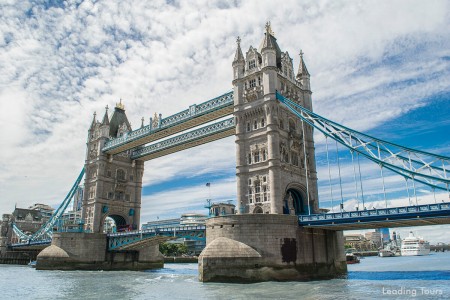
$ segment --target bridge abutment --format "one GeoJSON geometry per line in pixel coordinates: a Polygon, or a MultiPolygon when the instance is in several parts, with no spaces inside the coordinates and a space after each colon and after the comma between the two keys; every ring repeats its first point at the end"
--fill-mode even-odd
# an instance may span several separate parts
{"type": "Polygon", "coordinates": [[[199,280],[205,282],[247,282],[274,281],[293,281],[334,278],[346,273],[347,269],[344,249],[342,232],[314,229],[299,228],[296,216],[269,214],[249,214],[247,215],[231,215],[212,218],[208,220],[206,226],[207,245],[199,258],[199,280]]]}

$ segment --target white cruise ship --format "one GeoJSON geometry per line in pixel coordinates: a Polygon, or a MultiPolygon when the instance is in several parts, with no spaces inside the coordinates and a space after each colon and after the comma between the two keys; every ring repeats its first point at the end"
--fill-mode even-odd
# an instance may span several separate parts
{"type": "Polygon", "coordinates": [[[409,236],[402,241],[401,251],[401,255],[404,256],[413,256],[428,255],[430,252],[430,246],[429,242],[426,241],[421,238],[415,237],[413,233],[414,232],[410,232],[409,236]]]}

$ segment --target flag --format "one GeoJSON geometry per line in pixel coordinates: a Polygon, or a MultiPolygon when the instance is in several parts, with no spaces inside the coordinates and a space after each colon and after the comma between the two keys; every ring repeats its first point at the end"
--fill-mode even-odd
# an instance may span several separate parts
{"type": "Polygon", "coordinates": [[[209,182],[205,184],[207,185],[205,186],[210,187],[210,183],[209,182]]]}

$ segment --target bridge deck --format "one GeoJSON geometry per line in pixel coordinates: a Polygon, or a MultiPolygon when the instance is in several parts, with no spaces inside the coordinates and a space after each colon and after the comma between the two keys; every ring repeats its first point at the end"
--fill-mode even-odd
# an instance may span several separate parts
{"type": "Polygon", "coordinates": [[[306,216],[299,216],[299,225],[308,228],[318,228],[332,230],[356,230],[363,229],[386,228],[417,226],[437,225],[450,224],[450,203],[443,203],[439,204],[434,204],[414,206],[358,211],[310,215],[306,216]]]}

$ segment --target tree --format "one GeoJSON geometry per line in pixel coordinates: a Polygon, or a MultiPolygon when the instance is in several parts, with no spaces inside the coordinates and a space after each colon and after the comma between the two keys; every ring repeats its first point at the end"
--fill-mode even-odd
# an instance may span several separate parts
{"type": "Polygon", "coordinates": [[[163,243],[159,245],[159,249],[161,253],[165,256],[180,256],[187,253],[188,251],[187,247],[183,244],[179,243],[163,243]]]}

